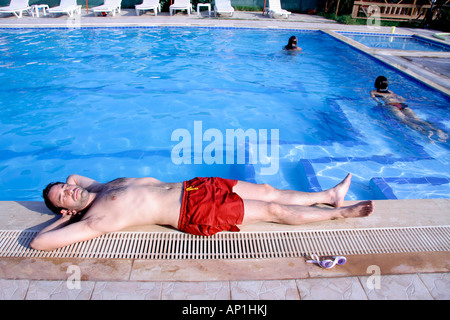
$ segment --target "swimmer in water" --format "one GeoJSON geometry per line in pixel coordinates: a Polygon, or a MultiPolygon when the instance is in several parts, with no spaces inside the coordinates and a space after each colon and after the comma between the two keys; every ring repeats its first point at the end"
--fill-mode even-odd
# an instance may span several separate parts
{"type": "Polygon", "coordinates": [[[405,103],[406,99],[396,94],[388,89],[389,82],[385,76],[378,76],[375,82],[375,88],[377,89],[370,92],[371,97],[380,104],[383,102],[385,107],[389,110],[396,119],[417,131],[420,132],[430,138],[435,134],[437,135],[439,141],[444,142],[448,139],[448,135],[441,130],[436,128],[431,124],[419,118],[411,108],[405,103]]]}
{"type": "Polygon", "coordinates": [[[289,39],[288,43],[284,48],[284,50],[293,51],[299,51],[303,50],[301,48],[297,46],[297,37],[295,36],[291,36],[289,39]]]}

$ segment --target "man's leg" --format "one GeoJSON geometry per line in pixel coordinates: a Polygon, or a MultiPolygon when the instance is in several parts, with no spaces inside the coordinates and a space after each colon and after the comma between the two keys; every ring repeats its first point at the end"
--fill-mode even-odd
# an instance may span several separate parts
{"type": "Polygon", "coordinates": [[[294,205],[309,206],[321,203],[324,204],[329,204],[340,208],[343,204],[345,196],[349,188],[351,180],[351,174],[348,174],[344,180],[333,188],[319,192],[312,192],[314,193],[288,190],[279,190],[267,184],[256,184],[240,181],[233,187],[233,191],[239,195],[243,200],[256,200],[288,205],[294,205]]]}
{"type": "Polygon", "coordinates": [[[324,221],[344,218],[359,217],[364,217],[369,215],[373,212],[374,206],[372,201],[363,201],[351,206],[336,208],[332,209],[297,205],[286,205],[277,203],[254,200],[244,200],[244,213],[243,224],[250,224],[258,222],[272,222],[290,225],[299,225],[308,223],[324,221]]]}

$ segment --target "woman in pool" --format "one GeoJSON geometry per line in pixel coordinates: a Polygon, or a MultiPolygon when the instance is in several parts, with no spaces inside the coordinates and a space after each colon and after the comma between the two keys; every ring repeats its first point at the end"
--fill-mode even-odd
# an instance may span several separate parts
{"type": "Polygon", "coordinates": [[[448,138],[448,135],[441,130],[436,128],[431,124],[419,118],[415,113],[405,102],[406,99],[396,94],[388,89],[389,82],[385,76],[378,76],[375,82],[375,88],[377,89],[370,92],[372,98],[376,101],[381,104],[380,98],[385,106],[392,114],[396,118],[401,122],[407,125],[413,129],[420,132],[430,138],[436,133],[438,137],[439,141],[445,142],[448,138]]]}
{"type": "Polygon", "coordinates": [[[284,48],[284,50],[293,51],[299,51],[303,50],[301,48],[297,46],[297,37],[295,36],[291,36],[289,39],[288,43],[284,48]]]}

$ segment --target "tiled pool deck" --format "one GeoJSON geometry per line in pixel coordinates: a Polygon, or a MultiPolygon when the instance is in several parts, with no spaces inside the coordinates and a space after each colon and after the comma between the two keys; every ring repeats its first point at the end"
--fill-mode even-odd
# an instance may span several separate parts
{"type": "Polygon", "coordinates": [[[149,300],[382,300],[449,300],[449,273],[438,273],[428,274],[416,274],[394,275],[381,277],[379,289],[371,289],[370,277],[353,277],[252,281],[177,282],[107,281],[81,281],[79,288],[62,281],[10,280],[0,278],[0,299],[27,300],[149,300]]]}
{"type": "MultiPolygon", "coordinates": [[[[450,255],[448,251],[415,253],[396,253],[348,256],[348,262],[331,270],[324,270],[314,265],[306,263],[304,258],[221,260],[174,260],[31,258],[9,257],[0,258],[0,299],[32,300],[51,299],[109,300],[114,299],[189,300],[254,300],[356,299],[360,300],[393,299],[430,299],[445,300],[450,299],[450,255]],[[75,281],[79,275],[81,282],[75,281]]],[[[270,19],[260,13],[236,12],[233,18],[208,18],[206,13],[202,11],[202,16],[179,14],[170,17],[167,12],[156,16],[148,14],[137,17],[133,10],[123,10],[117,17],[94,17],[84,9],[80,19],[69,19],[65,16],[54,18],[45,17],[35,18],[26,16],[21,19],[10,17],[0,17],[0,27],[19,27],[138,26],[195,26],[318,29],[332,33],[336,30],[366,32],[368,27],[340,25],[320,17],[294,14],[288,19],[270,19]]],[[[371,217],[363,219],[352,219],[309,225],[302,228],[317,229],[343,229],[387,227],[449,225],[450,199],[435,200],[396,200],[376,201],[376,211],[371,217]]],[[[384,53],[373,51],[374,55],[448,94],[450,89],[449,79],[442,67],[443,63],[448,66],[449,56],[444,54],[416,55],[405,57],[396,52],[384,53]]],[[[39,229],[49,220],[53,218],[40,203],[0,202],[0,229],[12,230],[39,229]]],[[[242,232],[280,229],[284,227],[264,224],[243,228],[242,232]]],[[[397,28],[396,33],[432,36],[433,31],[397,28]]],[[[390,33],[390,28],[383,27],[376,32],[390,33]]],[[[378,181],[381,186],[393,181],[378,181]]],[[[150,228],[141,231],[154,231],[150,228]]]]}

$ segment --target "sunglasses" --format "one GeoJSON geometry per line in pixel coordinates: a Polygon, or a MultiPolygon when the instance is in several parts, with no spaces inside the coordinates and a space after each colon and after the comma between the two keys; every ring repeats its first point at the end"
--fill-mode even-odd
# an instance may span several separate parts
{"type": "Polygon", "coordinates": [[[332,259],[326,259],[321,261],[319,258],[316,254],[312,254],[311,256],[312,260],[308,260],[305,262],[311,263],[315,263],[319,265],[321,267],[326,269],[330,269],[337,265],[342,265],[346,263],[346,257],[342,256],[333,256],[332,259]]]}

